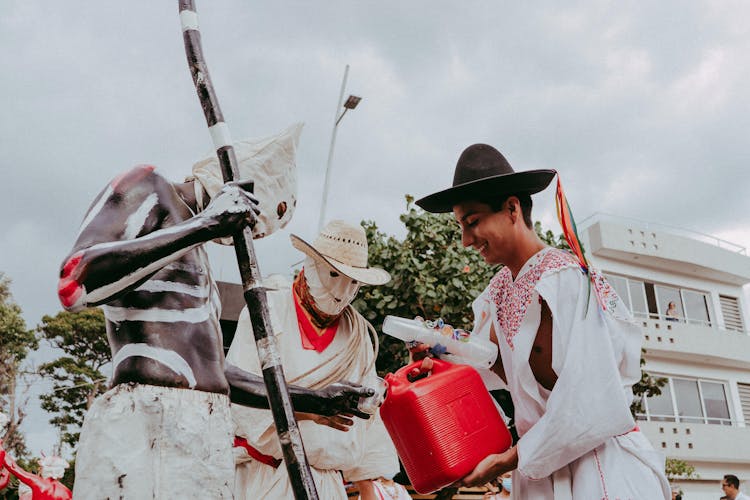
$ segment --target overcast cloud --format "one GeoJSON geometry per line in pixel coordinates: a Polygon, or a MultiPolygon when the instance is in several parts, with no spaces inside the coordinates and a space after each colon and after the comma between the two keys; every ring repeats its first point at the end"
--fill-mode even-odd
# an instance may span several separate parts
{"type": "MultiPolygon", "coordinates": [[[[415,1],[198,1],[205,54],[227,123],[236,139],[269,135],[296,121],[306,122],[298,153],[300,187],[298,211],[288,229],[256,245],[263,273],[284,272],[300,258],[287,241],[290,231],[312,239],[316,231],[331,128],[345,64],[351,64],[347,92],[363,96],[362,104],[342,120],[338,133],[327,218],[372,219],[387,233],[403,234],[398,217],[405,207],[404,193],[420,196],[449,186],[458,154],[470,143],[487,142],[502,150],[516,170],[551,168],[559,170],[571,204],[579,221],[597,211],[687,228],[750,246],[747,133],[750,129],[750,4],[742,1],[587,2],[415,1]]],[[[180,180],[213,149],[185,61],[176,2],[43,2],[1,0],[0,27],[1,95],[0,146],[5,193],[0,203],[6,233],[0,248],[0,270],[13,280],[12,290],[30,326],[60,309],[55,292],[58,266],[69,250],[86,208],[101,188],[118,173],[140,163],[155,164],[168,179],[180,180]]],[[[212,250],[215,270],[221,279],[238,280],[231,252],[212,250]]],[[[535,196],[539,218],[555,232],[553,191],[535,196]]],[[[32,431],[32,450],[52,446],[43,431],[32,431]]],[[[33,415],[31,424],[45,428],[47,416],[33,415]]]]}

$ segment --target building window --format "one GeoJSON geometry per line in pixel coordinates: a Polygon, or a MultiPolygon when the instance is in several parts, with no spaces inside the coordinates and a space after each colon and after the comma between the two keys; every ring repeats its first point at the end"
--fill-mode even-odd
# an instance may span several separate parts
{"type": "Polygon", "coordinates": [[[644,287],[644,283],[640,281],[628,279],[628,289],[630,293],[631,311],[633,314],[645,317],[648,315],[648,311],[644,287]]]}
{"type": "Polygon", "coordinates": [[[637,417],[643,420],[728,425],[732,424],[729,408],[725,383],[698,379],[693,379],[678,377],[666,377],[668,381],[660,395],[647,398],[642,405],[644,412],[637,417]]]}
{"type": "Polygon", "coordinates": [[[682,299],[685,309],[685,316],[688,323],[704,325],[710,325],[711,312],[711,302],[705,293],[688,290],[682,290],[682,299]]]}
{"type": "Polygon", "coordinates": [[[679,288],[672,287],[661,285],[655,285],[655,300],[657,313],[657,317],[662,318],[668,321],[677,321],[684,320],[685,317],[679,288]]]}
{"type": "Polygon", "coordinates": [[[623,301],[628,308],[628,309],[632,311],[631,301],[630,300],[628,286],[628,280],[622,277],[613,275],[607,275],[606,277],[608,282],[612,285],[618,295],[623,301]]]}
{"type": "Polygon", "coordinates": [[[730,330],[743,331],[744,327],[740,310],[738,299],[735,297],[720,295],[720,303],[726,329],[730,330]]]}
{"type": "Polygon", "coordinates": [[[742,413],[744,417],[746,427],[750,427],[750,384],[744,383],[738,383],[737,386],[741,405],[742,413]]]}
{"type": "MultiPolygon", "coordinates": [[[[710,297],[708,292],[694,290],[661,284],[657,284],[632,278],[605,273],[605,276],[626,305],[636,317],[646,317],[668,321],[673,321],[708,326],[712,326],[712,313],[710,297]]],[[[736,327],[738,319],[729,322],[736,327]]],[[[732,318],[739,317],[738,307],[737,312],[732,318]]]]}
{"type": "Polygon", "coordinates": [[[702,396],[706,411],[706,415],[708,419],[708,423],[717,424],[731,425],[731,420],[725,392],[724,384],[714,382],[700,381],[700,385],[702,396]]]}

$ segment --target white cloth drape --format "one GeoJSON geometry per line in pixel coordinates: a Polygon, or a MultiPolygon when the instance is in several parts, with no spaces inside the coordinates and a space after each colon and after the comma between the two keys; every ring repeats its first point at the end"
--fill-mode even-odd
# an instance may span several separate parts
{"type": "MultiPolygon", "coordinates": [[[[319,497],[327,499],[347,499],[340,470],[349,481],[380,477],[393,477],[399,470],[395,449],[380,419],[376,417],[366,421],[355,418],[355,423],[346,433],[308,421],[300,421],[299,426],[308,460],[314,476],[319,497]]],[[[344,348],[350,335],[368,333],[350,331],[347,322],[342,321],[331,344],[322,353],[303,349],[291,289],[287,286],[267,293],[271,320],[286,378],[290,380],[316,366],[344,348]]],[[[243,451],[234,448],[237,465],[235,483],[235,499],[285,499],[294,497],[284,464],[277,469],[254,460],[243,451]]],[[[248,443],[264,454],[280,459],[282,455],[270,412],[231,405],[236,435],[246,438],[248,443]]],[[[241,313],[235,337],[227,357],[228,362],[248,371],[261,374],[260,365],[246,308],[241,313]]],[[[367,340],[368,349],[358,355],[350,370],[351,381],[359,383],[359,373],[373,358],[372,344],[367,340]]],[[[326,375],[324,367],[297,383],[303,386],[308,386],[326,375]]],[[[374,368],[367,376],[374,375],[374,368]]]]}
{"type": "Polygon", "coordinates": [[[669,499],[669,487],[664,474],[664,459],[635,428],[629,408],[633,396],[631,387],[640,377],[641,330],[630,320],[630,314],[608,285],[589,289],[588,278],[568,255],[558,250],[546,248],[530,259],[513,281],[507,269],[502,270],[475,303],[476,310],[490,315],[497,333],[500,353],[515,408],[515,422],[520,438],[517,447],[519,462],[512,479],[515,498],[534,499],[598,498],[669,499]],[[542,299],[549,307],[553,318],[552,335],[552,367],[558,378],[552,391],[548,391],[537,382],[528,361],[541,319],[542,299]],[[513,300],[507,293],[520,294],[525,299],[513,303],[526,311],[509,311],[506,300],[513,300]],[[595,293],[602,295],[608,310],[602,310],[595,293]],[[506,319],[508,314],[519,314],[515,321],[506,319]]]}

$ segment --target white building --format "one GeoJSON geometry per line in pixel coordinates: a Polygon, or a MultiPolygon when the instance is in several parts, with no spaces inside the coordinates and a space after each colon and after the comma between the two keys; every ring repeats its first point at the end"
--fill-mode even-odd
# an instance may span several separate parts
{"type": "Polygon", "coordinates": [[[600,214],[596,214],[580,224],[580,235],[590,259],[606,276],[642,325],[647,373],[669,379],[660,396],[647,399],[638,425],[654,445],[668,457],[683,460],[694,466],[699,477],[691,480],[674,480],[684,491],[686,500],[703,499],[718,500],[722,495],[720,482],[724,474],[735,474],[741,480],[741,489],[747,493],[750,489],[750,307],[748,295],[743,287],[750,282],[750,258],[744,248],[709,236],[669,227],[600,214]],[[674,315],[667,315],[669,302],[674,302],[674,315]]]}

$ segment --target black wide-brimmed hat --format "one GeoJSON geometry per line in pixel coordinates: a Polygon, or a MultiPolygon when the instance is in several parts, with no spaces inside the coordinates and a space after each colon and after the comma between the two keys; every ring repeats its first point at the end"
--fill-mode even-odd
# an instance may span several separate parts
{"type": "Polygon", "coordinates": [[[557,171],[545,169],[515,172],[507,160],[497,149],[485,144],[474,144],[465,149],[458,160],[455,170],[452,187],[421,198],[415,203],[428,212],[437,213],[450,212],[456,204],[467,201],[483,201],[513,194],[534,194],[546,188],[552,180],[557,171]]]}

